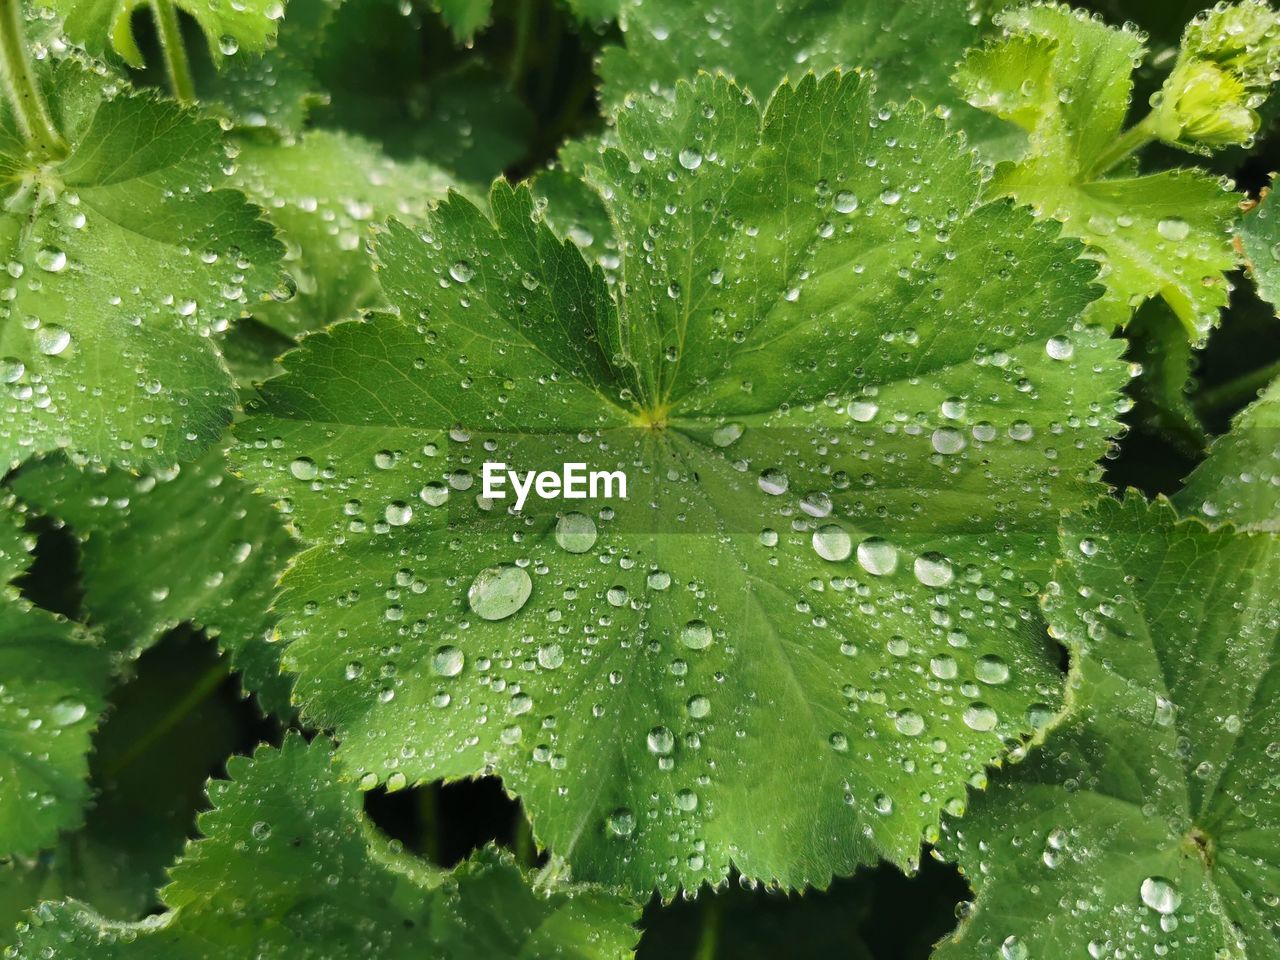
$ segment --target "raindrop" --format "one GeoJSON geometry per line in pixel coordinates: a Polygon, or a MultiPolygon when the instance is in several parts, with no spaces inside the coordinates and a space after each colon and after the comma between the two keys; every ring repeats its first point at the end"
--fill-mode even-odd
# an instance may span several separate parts
{"type": "Polygon", "coordinates": [[[998,723],[998,715],[994,709],[985,703],[975,702],[967,706],[963,714],[963,721],[970,729],[980,732],[992,731],[998,723]]]}
{"type": "Polygon", "coordinates": [[[916,558],[913,568],[915,576],[920,583],[926,586],[939,588],[944,587],[952,582],[954,575],[953,569],[950,563],[942,554],[934,552],[928,552],[916,558]]]}
{"type": "Polygon", "coordinates": [[[440,676],[453,677],[461,673],[465,662],[465,656],[459,648],[449,645],[438,648],[432,656],[431,665],[434,672],[440,676]]]}
{"type": "Polygon", "coordinates": [[[387,523],[392,526],[404,526],[412,520],[413,514],[412,507],[401,501],[396,501],[387,505],[384,514],[387,523]]]}
{"type": "Polygon", "coordinates": [[[468,262],[460,260],[454,263],[449,269],[450,276],[456,281],[460,283],[468,283],[474,276],[474,270],[468,262]]]}
{"type": "Polygon", "coordinates": [[[64,697],[55,703],[49,711],[49,721],[56,727],[66,727],[79,721],[87,715],[87,708],[85,704],[71,697],[64,697]]]}
{"type": "Polygon", "coordinates": [[[699,619],[689,620],[680,630],[680,641],[687,647],[698,650],[707,648],[712,642],[713,636],[710,627],[703,621],[699,619]]]}
{"type": "Polygon", "coordinates": [[[39,327],[34,333],[35,345],[40,352],[46,355],[55,356],[64,352],[71,342],[71,333],[63,327],[55,324],[39,327]]]}
{"type": "Polygon", "coordinates": [[[1143,903],[1150,908],[1163,915],[1168,915],[1176,912],[1181,903],[1181,894],[1170,880],[1154,875],[1143,880],[1140,889],[1141,898],[1143,903]]]}
{"type": "Polygon", "coordinates": [[[820,527],[813,533],[812,540],[813,548],[822,559],[834,562],[846,560],[851,554],[853,549],[851,537],[843,528],[836,524],[827,524],[820,527]]]}
{"type": "Polygon", "coordinates": [[[606,817],[606,825],[609,832],[618,837],[628,837],[634,832],[636,824],[635,816],[630,809],[624,807],[616,809],[606,817]]]}
{"type": "Polygon", "coordinates": [[[700,167],[703,161],[703,157],[701,153],[691,148],[685,148],[680,151],[678,157],[681,166],[689,170],[695,170],[700,167]]]}
{"type": "Polygon", "coordinates": [[[47,272],[54,273],[60,272],[67,266],[67,256],[62,250],[52,247],[44,247],[37,251],[34,258],[36,265],[47,272]]]}
{"type": "Polygon", "coordinates": [[[771,468],[764,471],[760,476],[758,481],[760,489],[767,494],[777,496],[784,494],[789,486],[789,479],[783,471],[775,468],[771,468]]]}
{"type": "Polygon", "coordinates": [[[1190,226],[1187,221],[1176,218],[1170,218],[1159,221],[1157,228],[1159,235],[1164,239],[1176,242],[1184,240],[1189,236],[1190,226]]]}
{"type": "Polygon", "coordinates": [[[528,572],[510,564],[481,569],[470,586],[467,597],[470,607],[480,617],[487,620],[501,620],[514,614],[524,606],[532,591],[532,582],[528,572]]]}
{"type": "Polygon", "coordinates": [[[598,536],[596,524],[591,517],[579,512],[569,512],[558,519],[554,534],[556,542],[561,548],[570,553],[579,554],[589,551],[595,544],[598,536]]]}
{"type": "Polygon", "coordinates": [[[864,570],[875,576],[886,576],[891,574],[896,570],[898,563],[898,552],[895,546],[888,541],[878,537],[871,537],[860,543],[857,549],[857,560],[864,570]]]}
{"type": "Polygon", "coordinates": [[[1003,684],[1009,679],[1010,671],[1008,666],[1003,659],[996,655],[986,655],[978,659],[975,664],[975,675],[978,680],[986,684],[993,685],[1003,684]]]}

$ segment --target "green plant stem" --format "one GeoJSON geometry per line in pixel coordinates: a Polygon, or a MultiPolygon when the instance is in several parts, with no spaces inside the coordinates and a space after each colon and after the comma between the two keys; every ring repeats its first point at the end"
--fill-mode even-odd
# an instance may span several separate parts
{"type": "Polygon", "coordinates": [[[176,9],[171,0],[150,0],[174,98],[183,104],[189,104],[195,101],[194,83],[176,9]]]}
{"type": "Polygon", "coordinates": [[[694,955],[694,960],[714,960],[718,949],[718,944],[721,921],[721,900],[715,896],[711,896],[707,900],[703,913],[702,925],[698,942],[694,955]]]}
{"type": "Polygon", "coordinates": [[[104,776],[108,779],[113,778],[134,762],[210,696],[226,679],[230,673],[229,657],[223,656],[205,671],[183,698],[175,705],[105,771],[104,776]]]}
{"type": "Polygon", "coordinates": [[[418,813],[421,819],[422,839],[422,856],[433,863],[440,863],[441,847],[440,843],[439,784],[431,783],[423,786],[420,792],[418,813]]]}
{"type": "Polygon", "coordinates": [[[515,90],[523,75],[527,58],[533,15],[533,8],[530,0],[519,0],[516,16],[516,29],[515,44],[508,76],[508,89],[515,90]]]}
{"type": "Polygon", "coordinates": [[[1096,179],[1107,173],[1134,153],[1156,139],[1155,126],[1155,112],[1153,111],[1137,124],[1117,138],[1110,148],[1102,154],[1089,170],[1086,179],[1096,179]]]}
{"type": "Polygon", "coordinates": [[[522,866],[532,867],[536,860],[536,850],[531,827],[523,805],[517,807],[513,829],[513,848],[516,859],[522,866]]]}
{"type": "Polygon", "coordinates": [[[1244,405],[1252,401],[1259,391],[1280,375],[1280,360],[1244,374],[1232,380],[1201,392],[1195,399],[1195,405],[1201,413],[1214,413],[1228,407],[1244,405]]]}
{"type": "Polygon", "coordinates": [[[58,159],[66,154],[66,145],[54,124],[43,96],[34,77],[27,49],[22,19],[21,0],[0,0],[0,68],[6,92],[13,107],[19,129],[30,149],[42,159],[58,159]]]}

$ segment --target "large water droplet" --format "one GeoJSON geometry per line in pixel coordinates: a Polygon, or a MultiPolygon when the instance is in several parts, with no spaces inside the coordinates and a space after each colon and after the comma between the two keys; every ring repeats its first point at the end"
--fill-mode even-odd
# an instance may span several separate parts
{"type": "Polygon", "coordinates": [[[680,641],[687,647],[700,650],[709,647],[714,637],[710,628],[703,620],[695,619],[688,622],[680,629],[680,641]]]}
{"type": "Polygon", "coordinates": [[[820,527],[813,533],[812,540],[813,547],[819,556],[825,560],[835,562],[846,560],[851,554],[853,549],[851,537],[843,528],[836,524],[827,524],[820,527]]]}
{"type": "Polygon", "coordinates": [[[79,721],[87,715],[87,708],[85,704],[71,697],[64,697],[55,703],[49,712],[48,719],[53,725],[59,727],[66,727],[79,721]]]}
{"type": "Polygon", "coordinates": [[[1175,885],[1168,879],[1154,875],[1143,880],[1140,889],[1141,900],[1144,904],[1162,915],[1167,915],[1176,912],[1181,903],[1182,897],[1175,885]]]}
{"type": "Polygon", "coordinates": [[[46,355],[55,356],[64,352],[71,342],[71,333],[63,327],[55,324],[50,324],[38,328],[34,333],[35,345],[40,352],[46,355]]]}
{"type": "Polygon", "coordinates": [[[447,645],[437,649],[433,655],[431,663],[433,671],[440,676],[451,677],[456,676],[462,672],[465,662],[465,656],[459,648],[447,645]]]}
{"type": "Polygon", "coordinates": [[[918,581],[925,586],[934,587],[943,587],[951,583],[954,577],[953,569],[950,563],[941,553],[929,552],[917,557],[914,563],[914,573],[918,581]]]}
{"type": "Polygon", "coordinates": [[[467,596],[470,607],[480,617],[487,620],[501,620],[514,614],[524,606],[532,591],[532,582],[528,572],[510,564],[481,569],[471,584],[467,596]]]}
{"type": "Polygon", "coordinates": [[[896,570],[898,562],[898,551],[890,542],[878,537],[871,537],[860,543],[857,549],[857,559],[859,564],[869,573],[875,576],[887,576],[896,570]]]}
{"type": "Polygon", "coordinates": [[[596,524],[592,518],[580,512],[569,512],[560,517],[555,528],[555,540],[560,547],[570,553],[579,554],[589,551],[595,544],[598,536],[596,524]]]}

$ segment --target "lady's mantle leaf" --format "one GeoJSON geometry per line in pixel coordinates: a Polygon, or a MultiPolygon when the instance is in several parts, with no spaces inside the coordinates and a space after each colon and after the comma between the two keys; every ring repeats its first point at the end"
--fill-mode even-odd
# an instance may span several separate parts
{"type": "Polygon", "coordinates": [[[1280,379],[1276,379],[1262,394],[1260,398],[1237,415],[1230,431],[1213,442],[1208,456],[1191,475],[1175,499],[1180,510],[1203,517],[1209,523],[1228,522],[1242,528],[1280,533],[1280,379]]]}
{"type": "Polygon", "coordinates": [[[1193,343],[1201,344],[1226,303],[1229,285],[1224,274],[1236,263],[1227,230],[1236,212],[1236,196],[1215,179],[1193,170],[1173,170],[1138,177],[1132,170],[1110,177],[1094,169],[1121,134],[1130,100],[1133,70],[1146,53],[1139,35],[1128,29],[1113,29],[1083,13],[1057,6],[1037,5],[1003,13],[996,20],[1005,28],[1005,36],[968,55],[956,78],[968,101],[1028,131],[1027,153],[1018,161],[999,164],[988,190],[992,196],[1011,196],[1032,206],[1038,215],[1061,221],[1064,234],[1086,241],[1101,264],[1107,296],[1091,309],[1099,322],[1123,325],[1142,301],[1159,295],[1169,303],[1193,343]]]}
{"type": "Polygon", "coordinates": [[[275,622],[268,609],[293,545],[277,513],[241,481],[225,473],[222,450],[214,447],[198,461],[182,464],[178,470],[135,476],[115,468],[80,471],[61,460],[28,463],[11,484],[22,499],[70,526],[80,540],[83,606],[88,622],[102,630],[108,646],[133,658],[139,655],[179,623],[190,622],[209,631],[232,656],[248,690],[259,695],[267,709],[288,710],[289,682],[280,675],[279,648],[267,642],[275,622]]]}
{"type": "MultiPolygon", "coordinates": [[[[234,54],[245,55],[260,53],[274,40],[279,20],[284,16],[284,0],[168,0],[176,7],[194,18],[205,35],[214,63],[234,54]]],[[[138,9],[148,7],[148,0],[48,0],[47,5],[62,17],[67,36],[96,56],[103,56],[110,48],[132,67],[141,68],[146,64],[133,34],[132,18],[138,9]]]]}
{"type": "Polygon", "coordinates": [[[285,265],[291,278],[291,297],[280,303],[263,303],[253,311],[257,320],[290,337],[354,316],[359,309],[385,305],[365,249],[373,223],[393,215],[409,222],[421,221],[432,204],[443,198],[454,181],[448,174],[422,161],[398,163],[386,157],[377,147],[355,136],[317,130],[288,145],[244,138],[238,154],[234,182],[265,209],[287,245],[285,265]]]}
{"type": "Polygon", "coordinates": [[[0,858],[31,854],[52,843],[59,831],[79,824],[88,796],[87,782],[89,741],[102,709],[109,668],[107,656],[84,630],[33,606],[7,584],[29,565],[29,543],[21,532],[22,519],[11,500],[0,500],[0,809],[0,858]]]}
{"type": "Polygon", "coordinates": [[[261,749],[252,761],[234,757],[228,765],[231,780],[211,783],[213,810],[200,818],[201,839],[171,871],[172,882],[162,893],[172,912],[140,923],[111,923],[75,901],[41,905],[19,929],[17,955],[63,960],[153,957],[169,960],[325,960],[350,951],[387,960],[432,958],[526,957],[530,960],[620,960],[631,955],[638,911],[623,899],[587,887],[556,887],[536,892],[508,857],[487,848],[449,874],[401,853],[363,819],[359,794],[336,780],[328,742],[321,739],[310,745],[291,735],[281,750],[261,749]]]}
{"type": "Polygon", "coordinates": [[[1069,710],[1032,760],[1008,772],[962,821],[949,823],[941,851],[959,862],[978,892],[968,918],[936,954],[938,958],[1085,956],[1181,957],[1194,960],[1280,956],[1276,841],[1280,831],[1276,761],[1280,732],[1280,542],[1272,536],[1208,530],[1199,520],[1178,521],[1170,506],[1110,501],[1066,524],[1062,538],[1063,559],[1045,605],[1052,628],[1074,654],[1069,710]]]}
{"type": "MultiPolygon", "coordinates": [[[[69,59],[48,72],[47,92],[71,151],[62,161],[34,167],[17,151],[0,155],[6,175],[0,237],[8,267],[0,310],[0,464],[11,466],[33,454],[63,447],[86,459],[133,466],[192,457],[212,441],[229,420],[234,398],[231,381],[209,336],[242,312],[246,303],[274,284],[281,246],[240,193],[217,189],[224,159],[218,125],[149,95],[109,92],[102,79],[69,59]]],[[[0,144],[17,144],[12,113],[0,114],[0,144]]]]}
{"type": "Polygon", "coordinates": [[[1274,184],[1271,189],[1267,190],[1257,205],[1243,216],[1238,227],[1238,234],[1246,265],[1257,287],[1259,295],[1280,312],[1280,217],[1277,213],[1274,184]]]}
{"type": "Polygon", "coordinates": [[[298,559],[279,604],[300,695],[314,723],[337,728],[345,770],[371,787],[496,771],[525,802],[539,839],[570,861],[576,876],[666,892],[724,879],[730,868],[797,887],[883,856],[910,862],[944,805],[961,807],[966,784],[1049,711],[1059,680],[1036,627],[1034,601],[1058,511],[1087,498],[1126,372],[1105,332],[1076,323],[1090,296],[1091,267],[1009,203],[978,207],[979,181],[967,155],[922,108],[875,109],[862,78],[835,74],[780,87],[765,113],[723,77],[680,85],[674,100],[647,98],[621,113],[618,144],[594,175],[620,233],[619,298],[613,302],[602,275],[541,222],[528,189],[494,184],[490,217],[459,196],[443,203],[420,234],[395,224],[378,243],[383,288],[399,313],[309,336],[239,432],[241,469],[286,503],[311,549],[298,559]],[[482,461],[558,471],[565,460],[628,473],[628,500],[513,502],[477,500],[482,461]]]}

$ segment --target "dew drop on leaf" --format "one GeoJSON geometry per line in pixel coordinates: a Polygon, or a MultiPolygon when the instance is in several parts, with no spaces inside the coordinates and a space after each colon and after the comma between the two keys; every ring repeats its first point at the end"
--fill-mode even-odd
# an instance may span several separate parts
{"type": "Polygon", "coordinates": [[[595,545],[597,538],[597,527],[591,517],[579,512],[565,513],[558,521],[555,530],[555,540],[560,547],[569,553],[578,554],[587,552],[595,545]]]}
{"type": "Polygon", "coordinates": [[[468,603],[475,614],[486,620],[501,620],[514,614],[524,606],[532,591],[532,582],[528,573],[520,567],[509,564],[482,569],[474,579],[468,591],[468,603]]]}

